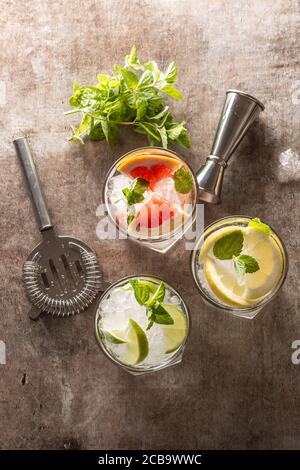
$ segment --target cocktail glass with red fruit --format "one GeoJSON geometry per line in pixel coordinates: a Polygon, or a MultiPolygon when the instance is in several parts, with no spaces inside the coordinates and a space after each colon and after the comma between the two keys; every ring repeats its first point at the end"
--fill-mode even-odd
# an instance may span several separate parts
{"type": "Polygon", "coordinates": [[[141,243],[158,252],[166,252],[183,234],[191,225],[195,217],[196,212],[197,184],[194,174],[186,162],[175,152],[161,148],[153,147],[146,147],[129,152],[119,159],[108,172],[104,188],[104,198],[109,217],[121,232],[134,241],[141,243]]]}

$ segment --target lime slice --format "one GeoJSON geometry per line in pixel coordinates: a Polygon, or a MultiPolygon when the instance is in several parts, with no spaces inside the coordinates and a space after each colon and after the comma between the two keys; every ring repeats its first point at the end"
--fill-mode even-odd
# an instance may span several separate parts
{"type": "Polygon", "coordinates": [[[124,333],[117,330],[109,331],[99,328],[99,329],[104,335],[107,341],[108,341],[115,344],[123,344],[127,342],[126,338],[125,340],[124,337],[124,333]]]}
{"type": "Polygon", "coordinates": [[[129,319],[129,324],[127,340],[125,347],[126,348],[124,353],[123,360],[129,365],[135,365],[141,362],[148,356],[149,350],[149,345],[146,333],[140,325],[133,319],[129,319]]]}
{"type": "Polygon", "coordinates": [[[163,324],[159,325],[163,331],[165,343],[165,353],[169,354],[177,350],[182,344],[185,340],[187,335],[188,328],[186,316],[184,314],[177,306],[170,304],[163,304],[162,305],[167,311],[172,318],[174,322],[172,325],[165,325],[163,324]]]}
{"type": "MultiPolygon", "coordinates": [[[[241,277],[236,272],[232,260],[219,260],[213,254],[212,248],[216,238],[211,242],[201,248],[205,248],[205,252],[200,254],[201,258],[204,262],[204,269],[207,282],[216,297],[227,304],[243,307],[248,307],[259,303],[268,295],[277,284],[281,277],[283,266],[283,262],[282,255],[278,246],[272,237],[249,227],[247,228],[241,228],[244,237],[243,254],[251,256],[255,258],[259,265],[259,270],[253,273],[248,273],[241,277]]],[[[227,227],[218,238],[232,231],[232,227],[227,227]]]]}

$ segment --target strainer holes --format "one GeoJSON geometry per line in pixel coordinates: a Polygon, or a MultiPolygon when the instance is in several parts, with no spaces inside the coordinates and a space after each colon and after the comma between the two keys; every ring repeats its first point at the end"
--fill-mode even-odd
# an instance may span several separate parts
{"type": "Polygon", "coordinates": [[[50,286],[48,279],[48,278],[45,272],[41,272],[41,278],[45,288],[49,288],[50,286]]]}
{"type": "Polygon", "coordinates": [[[75,265],[77,269],[79,276],[83,276],[83,269],[81,265],[79,260],[76,260],[75,263],[75,265]]]}
{"type": "Polygon", "coordinates": [[[61,255],[61,259],[65,269],[67,276],[72,283],[76,283],[76,280],[75,280],[69,264],[67,259],[65,255],[61,255]]]}

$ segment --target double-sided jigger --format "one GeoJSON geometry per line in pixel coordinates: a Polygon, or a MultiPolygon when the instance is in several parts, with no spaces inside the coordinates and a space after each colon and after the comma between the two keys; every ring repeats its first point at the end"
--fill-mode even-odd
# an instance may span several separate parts
{"type": "Polygon", "coordinates": [[[196,173],[199,189],[199,198],[205,202],[217,204],[221,199],[221,193],[224,171],[231,156],[238,146],[251,125],[260,112],[264,110],[264,105],[254,97],[241,91],[235,90],[228,90],[226,93],[226,98],[220,118],[210,154],[205,163],[196,173]]]}
{"type": "Polygon", "coordinates": [[[28,315],[33,319],[37,319],[41,312],[61,317],[73,315],[86,309],[96,296],[99,290],[106,290],[102,278],[102,273],[96,256],[92,250],[83,242],[70,237],[56,235],[47,208],[40,186],[39,180],[29,146],[25,137],[14,140],[15,148],[21,163],[31,193],[33,204],[36,210],[36,217],[42,237],[42,242],[32,251],[23,267],[23,280],[29,298],[33,305],[28,315]]]}

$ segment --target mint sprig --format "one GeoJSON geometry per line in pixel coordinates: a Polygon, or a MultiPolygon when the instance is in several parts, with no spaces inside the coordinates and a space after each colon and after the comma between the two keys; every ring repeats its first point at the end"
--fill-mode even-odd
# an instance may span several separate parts
{"type": "Polygon", "coordinates": [[[147,315],[149,322],[147,328],[148,331],[153,325],[153,323],[164,324],[174,324],[174,320],[172,318],[163,306],[159,302],[155,302],[151,307],[147,307],[147,315]]]}
{"type": "Polygon", "coordinates": [[[191,191],[193,187],[193,178],[190,172],[184,168],[184,165],[177,170],[175,172],[173,176],[174,181],[175,189],[178,193],[184,194],[188,194],[191,191]]]}
{"type": "Polygon", "coordinates": [[[150,296],[150,291],[148,286],[143,283],[145,282],[132,279],[133,280],[129,280],[130,285],[132,286],[134,291],[135,297],[137,301],[140,305],[145,305],[148,300],[150,296]]]}
{"type": "Polygon", "coordinates": [[[236,230],[222,237],[216,241],[213,248],[213,252],[216,257],[221,260],[229,260],[235,257],[239,256],[242,250],[244,238],[241,230],[236,230]]]}
{"type": "Polygon", "coordinates": [[[152,327],[154,323],[163,324],[172,324],[175,322],[165,308],[161,305],[164,299],[165,295],[165,285],[162,281],[158,287],[154,290],[150,283],[146,281],[138,280],[130,280],[129,282],[132,287],[134,291],[135,298],[140,305],[146,306],[146,312],[149,323],[148,321],[147,331],[152,327]]]}
{"type": "Polygon", "coordinates": [[[134,204],[144,201],[144,192],[147,190],[149,183],[148,181],[142,178],[138,178],[133,181],[131,188],[124,188],[122,191],[126,199],[127,203],[127,222],[128,226],[133,220],[135,215],[135,209],[134,204]]]}
{"type": "Polygon", "coordinates": [[[260,268],[258,263],[256,259],[248,255],[242,254],[237,257],[233,257],[234,266],[237,272],[242,276],[246,274],[247,273],[253,273],[259,270],[260,268]]]}
{"type": "Polygon", "coordinates": [[[152,307],[154,304],[158,302],[159,303],[163,302],[165,295],[165,284],[162,282],[161,282],[157,289],[149,300],[148,299],[147,305],[148,307],[152,307]]]}
{"type": "Polygon", "coordinates": [[[80,86],[78,82],[74,80],[73,95],[70,99],[70,106],[74,108],[64,114],[70,114],[79,113],[83,116],[78,128],[72,128],[72,134],[70,139],[74,142],[84,143],[84,137],[93,140],[106,140],[110,146],[115,145],[118,139],[118,131],[120,127],[129,126],[136,132],[147,136],[150,145],[160,145],[167,147],[174,142],[186,147],[190,147],[190,141],[185,125],[185,121],[177,122],[171,113],[165,101],[166,97],[178,100],[183,100],[182,94],[174,85],[177,79],[177,67],[173,61],[165,71],[161,71],[155,61],[151,60],[142,64],[136,55],[136,48],[132,47],[131,52],[125,58],[124,66],[115,65],[113,73],[109,75],[101,73],[97,75],[98,83],[92,86],[80,86]]]}
{"type": "Polygon", "coordinates": [[[213,247],[213,252],[215,257],[221,260],[233,260],[234,267],[236,271],[239,276],[243,276],[248,273],[254,273],[260,269],[258,262],[255,258],[246,254],[242,254],[243,245],[244,241],[244,237],[241,230],[235,230],[216,241],[213,247]]]}
{"type": "Polygon", "coordinates": [[[262,222],[261,222],[259,218],[254,218],[248,223],[248,227],[258,231],[267,235],[270,235],[271,231],[270,227],[266,224],[262,222]]]}

